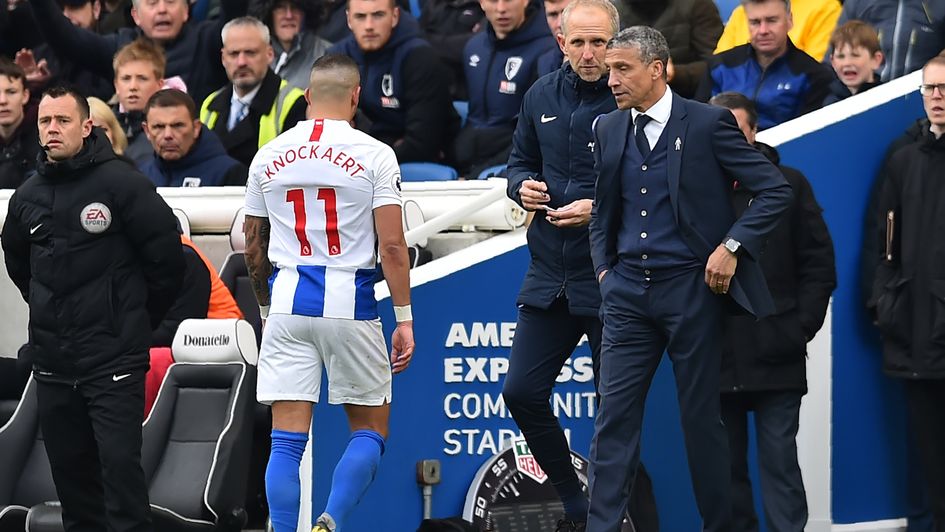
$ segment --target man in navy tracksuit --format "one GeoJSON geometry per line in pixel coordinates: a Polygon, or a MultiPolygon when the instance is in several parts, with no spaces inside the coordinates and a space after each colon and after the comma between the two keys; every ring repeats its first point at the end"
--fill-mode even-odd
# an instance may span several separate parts
{"type": "Polygon", "coordinates": [[[368,133],[392,147],[400,163],[419,161],[436,162],[442,160],[459,126],[459,118],[452,105],[449,90],[449,73],[430,44],[421,37],[420,29],[415,19],[401,16],[399,7],[392,0],[350,0],[348,4],[347,17],[352,34],[331,48],[328,52],[348,55],[358,64],[361,75],[361,94],[359,108],[372,123],[368,133]]]}
{"type": "Polygon", "coordinates": [[[569,61],[553,73],[542,78],[526,93],[508,164],[508,196],[528,210],[536,213],[527,233],[532,260],[518,299],[519,315],[502,397],[543,470],[547,473],[563,503],[566,517],[559,522],[557,531],[584,530],[588,503],[571,463],[568,442],[548,403],[557,376],[583,335],[587,335],[592,350],[596,379],[601,342],[600,296],[591,261],[587,227],[589,221],[595,181],[591,124],[596,117],[616,109],[616,102],[608,88],[604,58],[606,44],[619,28],[617,9],[607,0],[573,0],[563,14],[562,34],[558,35],[569,61]]]}
{"type": "Polygon", "coordinates": [[[471,38],[465,48],[464,55],[466,80],[469,97],[469,112],[466,126],[460,133],[455,144],[455,162],[461,175],[475,177],[485,168],[506,163],[510,152],[511,139],[525,93],[538,78],[537,65],[539,56],[557,45],[547,26],[542,0],[482,0],[481,5],[489,22],[487,29],[471,38]]]}

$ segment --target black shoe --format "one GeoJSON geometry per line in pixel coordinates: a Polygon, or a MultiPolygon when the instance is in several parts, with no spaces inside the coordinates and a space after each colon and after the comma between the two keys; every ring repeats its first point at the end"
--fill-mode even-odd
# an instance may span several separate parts
{"type": "Polygon", "coordinates": [[[576,522],[566,518],[558,520],[555,532],[586,532],[586,522],[582,521],[576,522]]]}

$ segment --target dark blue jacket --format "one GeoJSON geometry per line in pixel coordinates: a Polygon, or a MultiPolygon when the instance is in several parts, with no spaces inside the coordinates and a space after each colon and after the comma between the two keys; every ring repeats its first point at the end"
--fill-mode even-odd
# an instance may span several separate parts
{"type": "Polygon", "coordinates": [[[352,34],[329,49],[329,53],[338,53],[350,56],[359,66],[362,90],[359,107],[371,122],[370,134],[393,147],[400,163],[416,161],[437,161],[459,127],[459,118],[453,107],[449,93],[449,74],[433,49],[421,36],[419,25],[414,18],[405,19],[402,12],[399,24],[395,27],[388,42],[379,50],[364,54],[352,34]]]}
{"type": "Polygon", "coordinates": [[[150,161],[142,166],[141,170],[157,187],[245,185],[248,171],[247,167],[227,154],[217,135],[204,126],[192,149],[181,159],[174,161],[164,161],[156,153],[150,161]],[[183,182],[188,179],[187,185],[183,182]]]}
{"type": "MultiPolygon", "coordinates": [[[[591,124],[596,117],[614,110],[616,106],[605,77],[595,83],[584,82],[567,63],[553,73],[539,79],[526,94],[513,139],[513,147],[508,166],[508,197],[521,204],[519,193],[522,183],[529,178],[545,182],[551,199],[549,206],[557,208],[579,199],[593,199],[595,180],[591,124]]],[[[527,231],[531,262],[517,302],[540,308],[548,308],[559,295],[566,295],[572,315],[597,316],[600,296],[591,260],[587,228],[558,228],[547,222],[544,211],[538,211],[527,231]]]]}
{"type": "Polygon", "coordinates": [[[539,77],[547,75],[560,69],[564,60],[564,55],[560,48],[557,46],[547,51],[538,58],[538,64],[537,68],[539,77]]]}
{"type": "MultiPolygon", "coordinates": [[[[840,79],[835,77],[835,78],[829,87],[829,91],[823,102],[823,106],[829,105],[853,96],[848,87],[846,87],[840,79]]],[[[881,84],[877,75],[875,83],[866,83],[861,86],[857,94],[864,92],[881,84]]]]}
{"type": "Polygon", "coordinates": [[[530,0],[524,24],[502,40],[498,39],[491,25],[487,24],[486,30],[477,34],[470,39],[464,50],[464,64],[469,100],[468,125],[476,128],[491,127],[513,127],[525,93],[538,78],[537,64],[539,56],[557,45],[549,30],[544,14],[543,3],[539,0],[530,0]]]}
{"type": "MultiPolygon", "coordinates": [[[[739,241],[744,252],[740,256],[729,293],[736,303],[759,318],[772,314],[775,310],[759,260],[767,237],[792,199],[792,189],[779,170],[755,148],[748,144],[729,111],[691,101],[674,94],[671,114],[663,133],[668,144],[668,180],[671,203],[681,237],[693,253],[703,264],[728,235],[739,241]],[[735,180],[754,194],[754,199],[741,216],[736,218],[731,198],[735,180]]],[[[594,131],[595,165],[598,173],[592,217],[589,229],[592,258],[597,276],[617,263],[617,236],[621,226],[623,203],[621,191],[621,162],[631,125],[631,112],[615,111],[598,120],[594,131]]],[[[604,277],[601,289],[607,291],[608,276],[604,277]]]]}
{"type": "Polygon", "coordinates": [[[755,58],[754,50],[749,43],[710,57],[707,74],[697,93],[695,100],[704,101],[722,92],[734,91],[745,95],[755,102],[758,113],[758,126],[761,131],[820,108],[829,91],[830,82],[836,77],[833,71],[800,50],[788,38],[788,51],[763,70],[755,58]]]}

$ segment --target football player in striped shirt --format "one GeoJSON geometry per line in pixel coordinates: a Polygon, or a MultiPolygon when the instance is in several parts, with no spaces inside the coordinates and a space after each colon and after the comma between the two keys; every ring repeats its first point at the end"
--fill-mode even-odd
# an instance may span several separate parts
{"type": "Polygon", "coordinates": [[[266,474],[266,492],[275,532],[296,531],[300,498],[299,464],[308,439],[313,403],[318,401],[322,369],[328,372],[328,403],[344,405],[352,431],[348,446],[336,467],[326,508],[316,521],[314,532],[333,532],[344,520],[373,480],[387,438],[392,375],[407,368],[414,350],[407,253],[402,225],[399,165],[391,148],[349,125],[358,105],[360,91],[358,66],[347,56],[327,55],[315,61],[306,95],[310,117],[259,149],[250,167],[245,206],[246,263],[265,323],[258,365],[257,400],[273,406],[272,450],[266,474]],[[394,306],[397,324],[392,337],[389,360],[373,293],[378,252],[394,306]]]}

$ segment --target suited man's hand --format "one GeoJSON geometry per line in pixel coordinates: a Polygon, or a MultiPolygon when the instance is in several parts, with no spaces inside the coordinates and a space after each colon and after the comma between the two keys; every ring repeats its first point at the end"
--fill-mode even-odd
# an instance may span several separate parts
{"type": "Polygon", "coordinates": [[[543,182],[531,179],[526,179],[522,184],[519,191],[520,196],[523,207],[529,211],[534,211],[544,207],[542,205],[550,201],[550,197],[547,193],[547,185],[543,182]]]}
{"type": "Polygon", "coordinates": [[[737,264],[737,257],[721,244],[716,249],[710,256],[707,262],[705,273],[705,282],[712,292],[718,294],[725,294],[728,292],[731,280],[735,272],[737,264]]]}
{"type": "Polygon", "coordinates": [[[581,199],[573,202],[563,207],[546,213],[546,218],[548,222],[557,227],[581,227],[589,224],[591,216],[592,204],[592,200],[588,199],[581,199]]]}

